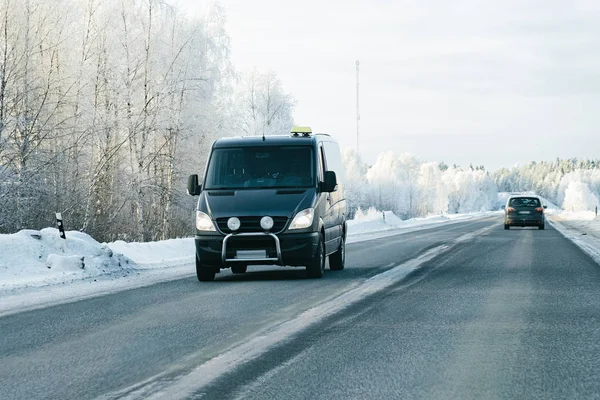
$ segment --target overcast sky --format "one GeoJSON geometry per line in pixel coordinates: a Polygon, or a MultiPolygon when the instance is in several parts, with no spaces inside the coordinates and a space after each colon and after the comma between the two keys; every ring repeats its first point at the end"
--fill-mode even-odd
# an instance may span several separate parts
{"type": "MultiPolygon", "coordinates": [[[[481,1],[477,0],[318,0],[220,0],[228,15],[228,30],[231,36],[233,61],[239,71],[272,70],[279,74],[285,89],[296,98],[295,121],[334,135],[343,146],[356,146],[356,102],[355,61],[360,59],[360,154],[371,164],[381,151],[412,152],[422,159],[449,163],[485,165],[490,170],[534,160],[549,160],[558,157],[600,157],[600,1],[528,0],[481,1]]],[[[193,11],[198,1],[182,0],[193,11]]]]}

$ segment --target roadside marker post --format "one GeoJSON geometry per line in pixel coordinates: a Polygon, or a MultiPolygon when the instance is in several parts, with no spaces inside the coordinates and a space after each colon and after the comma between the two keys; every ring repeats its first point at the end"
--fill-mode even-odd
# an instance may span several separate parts
{"type": "Polygon", "coordinates": [[[56,219],[60,237],[66,240],[66,236],[65,234],[63,221],[61,213],[56,213],[56,219]]]}
{"type": "Polygon", "coordinates": [[[65,252],[66,248],[66,237],[64,227],[64,225],[61,213],[56,213],[56,220],[60,238],[64,240],[65,241],[61,241],[61,246],[63,253],[65,252]]]}

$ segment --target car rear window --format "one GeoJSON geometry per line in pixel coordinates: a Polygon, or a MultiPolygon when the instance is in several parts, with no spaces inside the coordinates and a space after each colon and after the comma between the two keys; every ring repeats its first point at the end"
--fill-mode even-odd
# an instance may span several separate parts
{"type": "Polygon", "coordinates": [[[528,197],[522,197],[520,198],[514,198],[510,199],[509,204],[510,206],[515,207],[540,207],[541,205],[540,201],[538,198],[528,197]]]}

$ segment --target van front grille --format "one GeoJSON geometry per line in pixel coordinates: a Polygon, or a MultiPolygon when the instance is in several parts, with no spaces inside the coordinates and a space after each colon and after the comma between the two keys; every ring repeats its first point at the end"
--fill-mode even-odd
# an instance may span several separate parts
{"type": "MultiPolygon", "coordinates": [[[[241,223],[240,229],[235,233],[249,233],[264,232],[260,225],[260,221],[262,217],[238,217],[241,223]]],[[[274,225],[270,232],[275,233],[279,233],[284,230],[288,221],[288,217],[273,217],[274,225]]],[[[228,228],[227,223],[229,216],[224,218],[217,218],[217,224],[220,231],[226,234],[232,233],[232,231],[228,228]]]]}

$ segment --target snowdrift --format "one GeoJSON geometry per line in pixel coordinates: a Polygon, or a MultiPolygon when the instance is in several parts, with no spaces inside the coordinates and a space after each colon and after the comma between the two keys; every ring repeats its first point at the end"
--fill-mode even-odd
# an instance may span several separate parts
{"type": "Polygon", "coordinates": [[[141,271],[154,270],[158,273],[166,269],[191,264],[194,260],[194,249],[193,238],[177,239],[144,243],[127,243],[123,241],[101,244],[87,234],[76,231],[70,231],[66,233],[67,240],[60,239],[57,228],[46,228],[40,231],[25,230],[9,235],[0,235],[0,293],[16,289],[62,284],[88,280],[94,282],[99,278],[111,280],[138,275],[141,271]]]}
{"type": "Polygon", "coordinates": [[[154,242],[149,242],[143,243],[118,241],[106,244],[108,247],[114,251],[122,254],[136,263],[138,268],[147,269],[161,268],[166,266],[170,266],[193,263],[194,261],[194,251],[195,247],[193,238],[183,238],[181,239],[172,239],[154,242]]]}
{"type": "Polygon", "coordinates": [[[453,214],[433,215],[426,217],[403,220],[398,217],[391,211],[379,211],[371,207],[365,214],[360,209],[356,214],[353,220],[348,221],[348,230],[349,242],[355,242],[364,239],[369,239],[372,235],[382,236],[419,229],[433,225],[484,217],[498,213],[493,211],[485,212],[462,214],[453,214]]]}
{"type": "Polygon", "coordinates": [[[60,238],[58,230],[54,228],[45,228],[40,231],[32,230],[23,230],[14,234],[6,235],[0,235],[0,290],[24,286],[43,286],[111,274],[121,276],[129,274],[134,267],[134,263],[129,258],[114,252],[110,247],[99,243],[89,235],[76,231],[70,231],[66,233],[67,241],[60,238]]]}

